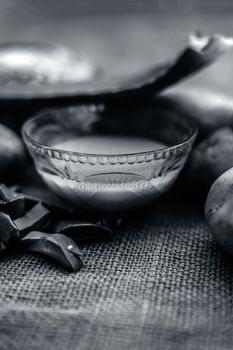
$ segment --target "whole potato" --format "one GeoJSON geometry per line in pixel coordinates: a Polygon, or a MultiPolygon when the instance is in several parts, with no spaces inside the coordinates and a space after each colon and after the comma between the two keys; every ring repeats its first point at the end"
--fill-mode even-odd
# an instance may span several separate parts
{"type": "Polygon", "coordinates": [[[226,127],[218,130],[212,133],[212,134],[197,145],[196,146],[190,156],[187,166],[186,177],[191,181],[200,184],[209,189],[210,185],[223,173],[232,167],[233,167],[233,133],[232,128],[226,127]]]}
{"type": "Polygon", "coordinates": [[[211,231],[221,246],[229,253],[233,256],[233,168],[232,168],[226,172],[219,177],[214,183],[211,188],[208,195],[205,206],[205,217],[211,231]]]}
{"type": "Polygon", "coordinates": [[[25,149],[23,143],[18,135],[13,131],[7,127],[0,123],[0,182],[9,182],[14,180],[18,178],[23,172],[25,168],[26,158],[26,154],[25,149]]]}
{"type": "Polygon", "coordinates": [[[157,99],[158,103],[163,103],[164,106],[173,110],[173,111],[184,115],[197,123],[201,137],[205,136],[222,127],[227,126],[233,126],[233,97],[228,96],[215,91],[212,91],[207,89],[194,87],[195,88],[188,88],[176,89],[165,92],[157,99]]]}

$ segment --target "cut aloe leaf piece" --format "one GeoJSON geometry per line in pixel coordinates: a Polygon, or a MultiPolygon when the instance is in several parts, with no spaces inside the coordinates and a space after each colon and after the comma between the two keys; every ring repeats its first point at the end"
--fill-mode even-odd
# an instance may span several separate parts
{"type": "Polygon", "coordinates": [[[0,211],[2,211],[7,214],[13,219],[15,219],[19,217],[24,215],[25,209],[25,200],[22,195],[17,195],[12,192],[5,184],[1,184],[0,187],[0,211]]]}
{"type": "Polygon", "coordinates": [[[0,242],[2,243],[6,243],[10,241],[19,237],[19,231],[17,227],[14,222],[14,221],[11,220],[10,216],[2,212],[0,212],[0,242]]]}
{"type": "Polygon", "coordinates": [[[14,223],[19,231],[20,232],[20,236],[23,236],[31,231],[39,230],[40,228],[44,227],[45,224],[49,222],[51,216],[51,212],[41,203],[38,203],[30,210],[23,216],[15,220],[14,223]]]}
{"type": "Polygon", "coordinates": [[[76,220],[77,219],[72,219],[68,220],[63,220],[56,223],[53,228],[55,232],[62,233],[72,238],[76,242],[97,242],[104,241],[112,239],[113,235],[113,231],[109,228],[100,223],[94,223],[76,220]]]}
{"type": "Polygon", "coordinates": [[[53,259],[69,271],[75,272],[79,270],[83,265],[81,257],[81,252],[75,242],[70,238],[62,234],[52,234],[35,231],[32,231],[27,235],[23,238],[22,238],[20,242],[23,249],[30,252],[34,252],[42,254],[47,256],[53,259]]]}

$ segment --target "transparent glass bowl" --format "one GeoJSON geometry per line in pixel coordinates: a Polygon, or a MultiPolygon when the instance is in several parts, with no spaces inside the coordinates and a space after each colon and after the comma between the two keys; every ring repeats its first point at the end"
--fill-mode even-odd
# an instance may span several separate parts
{"type": "Polygon", "coordinates": [[[87,209],[105,211],[120,211],[146,205],[169,189],[184,166],[191,149],[197,133],[196,127],[188,120],[169,111],[159,108],[153,102],[147,105],[116,107],[109,108],[98,105],[76,106],[44,111],[27,121],[24,125],[22,131],[23,137],[29,151],[34,160],[37,171],[51,189],[55,193],[73,206],[87,209]],[[53,145],[64,132],[79,136],[88,135],[125,135],[149,137],[169,146],[159,149],[127,154],[90,154],[68,151],[54,148],[53,145]]]}

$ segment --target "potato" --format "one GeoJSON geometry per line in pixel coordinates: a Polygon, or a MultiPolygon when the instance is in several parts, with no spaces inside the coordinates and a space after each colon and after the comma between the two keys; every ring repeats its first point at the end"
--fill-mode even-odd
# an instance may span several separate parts
{"type": "Polygon", "coordinates": [[[25,149],[23,143],[18,135],[13,131],[2,124],[0,124],[0,182],[10,182],[14,180],[20,176],[23,172],[25,167],[26,158],[26,154],[25,149]]]}
{"type": "Polygon", "coordinates": [[[214,183],[211,188],[208,195],[205,206],[205,217],[211,231],[221,246],[229,253],[233,256],[233,168],[232,168],[226,172],[219,177],[214,183]]]}
{"type": "Polygon", "coordinates": [[[216,179],[223,173],[232,167],[233,167],[233,131],[229,127],[225,127],[218,130],[213,133],[203,141],[196,146],[193,151],[188,162],[187,168],[186,175],[190,181],[197,182],[209,188],[216,179]]]}
{"type": "Polygon", "coordinates": [[[177,90],[175,89],[164,93],[157,99],[158,103],[162,103],[166,108],[170,108],[176,112],[184,115],[188,118],[196,122],[199,127],[200,136],[206,136],[218,129],[225,126],[233,126],[233,97],[228,96],[217,92],[206,89],[194,87],[194,88],[184,88],[177,90]]]}

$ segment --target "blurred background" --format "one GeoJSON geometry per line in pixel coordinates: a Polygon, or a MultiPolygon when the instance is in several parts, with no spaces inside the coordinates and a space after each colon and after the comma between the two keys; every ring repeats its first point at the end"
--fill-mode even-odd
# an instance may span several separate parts
{"type": "MultiPolygon", "coordinates": [[[[158,61],[168,60],[188,42],[188,34],[198,29],[209,34],[216,32],[231,36],[233,36],[232,16],[233,12],[233,2],[229,0],[122,0],[115,1],[103,0],[48,0],[44,1],[30,0],[0,0],[0,42],[22,40],[26,41],[35,40],[53,42],[68,46],[79,56],[87,57],[107,65],[111,69],[117,69],[118,65],[126,72],[133,73],[152,65],[158,61]]],[[[233,93],[232,83],[233,69],[231,52],[212,67],[199,74],[185,84],[200,84],[229,94],[233,93]]]]}
{"type": "Polygon", "coordinates": [[[206,13],[213,13],[218,14],[219,12],[226,13],[233,10],[233,4],[231,0],[150,0],[120,0],[116,1],[102,0],[68,0],[64,1],[48,0],[46,2],[33,0],[1,0],[0,2],[2,9],[11,11],[16,17],[24,19],[37,19],[39,16],[49,18],[77,18],[77,16],[103,14],[142,13],[195,13],[199,14],[206,13]]]}

